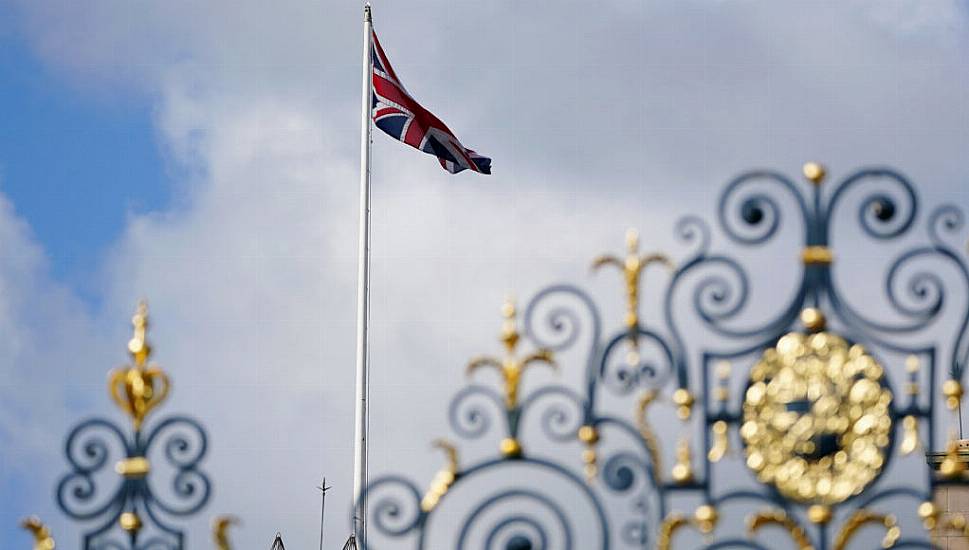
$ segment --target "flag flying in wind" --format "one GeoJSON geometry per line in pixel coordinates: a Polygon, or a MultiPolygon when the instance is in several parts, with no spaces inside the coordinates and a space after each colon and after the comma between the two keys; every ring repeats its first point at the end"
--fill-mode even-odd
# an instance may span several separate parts
{"type": "Polygon", "coordinates": [[[376,126],[392,137],[426,153],[436,156],[444,169],[453,174],[469,169],[476,173],[491,174],[491,159],[480,155],[464,147],[443,122],[415,101],[406,90],[392,68],[375,34],[372,30],[372,117],[376,126]]]}

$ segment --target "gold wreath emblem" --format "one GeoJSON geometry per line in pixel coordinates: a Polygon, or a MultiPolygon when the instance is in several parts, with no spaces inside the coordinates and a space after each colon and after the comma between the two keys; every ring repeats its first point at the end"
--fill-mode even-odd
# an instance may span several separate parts
{"type": "Polygon", "coordinates": [[[812,334],[789,333],[780,339],[774,348],[767,349],[752,369],[743,407],[743,423],[740,433],[746,444],[747,464],[762,482],[774,485],[785,497],[797,501],[826,505],[837,504],[863,491],[882,469],[892,429],[890,410],[892,393],[882,385],[883,367],[859,345],[850,345],[838,335],[826,332],[812,334]]]}

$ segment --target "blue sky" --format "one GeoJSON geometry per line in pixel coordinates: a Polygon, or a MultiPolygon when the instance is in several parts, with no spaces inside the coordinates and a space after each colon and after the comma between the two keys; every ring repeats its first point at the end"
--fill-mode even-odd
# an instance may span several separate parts
{"type": "MultiPolygon", "coordinates": [[[[45,275],[69,289],[92,314],[100,308],[105,294],[99,280],[106,250],[121,237],[128,215],[165,209],[170,197],[170,180],[152,117],[153,104],[141,95],[78,89],[78,84],[39,59],[16,23],[17,19],[11,6],[0,7],[0,71],[0,192],[12,202],[17,214],[28,224],[30,236],[43,250],[45,275]]],[[[21,496],[20,501],[36,508],[49,501],[51,493],[47,487],[38,490],[36,479],[12,472],[2,460],[0,494],[21,496]]],[[[26,544],[27,537],[12,520],[24,514],[5,501],[0,507],[4,521],[0,533],[3,540],[26,544]]],[[[77,395],[67,398],[75,403],[91,405],[91,399],[77,395]]]]}
{"type": "Polygon", "coordinates": [[[151,103],[143,97],[129,94],[79,94],[75,84],[56,74],[32,52],[20,33],[0,34],[0,171],[0,188],[13,202],[18,213],[26,220],[50,258],[52,276],[69,284],[94,307],[100,302],[95,278],[106,247],[121,235],[127,214],[163,209],[168,202],[170,191],[168,174],[153,124],[151,103]]]}

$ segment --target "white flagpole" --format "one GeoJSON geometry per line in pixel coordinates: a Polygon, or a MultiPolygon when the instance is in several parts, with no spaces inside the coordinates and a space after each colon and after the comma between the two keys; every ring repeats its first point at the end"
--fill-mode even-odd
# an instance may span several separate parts
{"type": "Polygon", "coordinates": [[[360,543],[366,542],[366,516],[367,512],[365,498],[361,499],[367,480],[368,394],[368,374],[369,368],[368,347],[369,295],[369,242],[371,137],[372,67],[371,51],[372,47],[371,28],[372,24],[370,4],[364,6],[364,25],[361,129],[359,243],[357,314],[356,399],[353,496],[357,511],[354,517],[354,531],[360,535],[360,543]]]}

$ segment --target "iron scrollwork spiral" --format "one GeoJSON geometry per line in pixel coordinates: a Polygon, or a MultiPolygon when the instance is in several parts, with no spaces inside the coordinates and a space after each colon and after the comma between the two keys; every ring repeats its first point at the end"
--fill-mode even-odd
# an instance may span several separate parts
{"type": "Polygon", "coordinates": [[[512,460],[498,459],[487,460],[457,473],[463,483],[474,484],[473,478],[504,479],[518,471],[550,481],[546,487],[528,487],[518,484],[475,493],[474,504],[443,512],[449,505],[448,499],[462,500],[464,494],[449,495],[433,507],[427,506],[417,486],[400,477],[385,477],[370,484],[362,497],[368,500],[369,528],[367,547],[377,547],[388,539],[411,538],[415,548],[426,549],[445,546],[459,550],[483,549],[494,550],[577,550],[591,544],[597,547],[608,547],[610,536],[605,509],[583,479],[560,465],[546,459],[523,457],[512,460]],[[563,500],[561,494],[563,488],[570,492],[574,500],[563,500]],[[591,536],[576,532],[579,525],[586,531],[595,530],[591,536]],[[576,501],[581,505],[582,512],[576,512],[576,501]]]}
{"type": "Polygon", "coordinates": [[[451,428],[461,439],[503,439],[499,454],[460,467],[457,444],[447,443],[450,460],[424,493],[412,482],[392,475],[369,486],[368,548],[382,548],[391,540],[408,539],[414,548],[444,547],[513,550],[578,547],[577,533],[596,533],[581,548],[774,548],[759,538],[763,526],[779,527],[799,550],[843,548],[865,524],[883,528],[882,543],[930,549],[929,532],[902,531],[890,509],[908,509],[931,529],[939,516],[931,500],[936,485],[962,481],[930,474],[882,479],[896,455],[937,448],[936,435],[946,420],[936,392],[941,387],[950,409],[962,398],[961,381],[969,355],[969,268],[956,242],[966,223],[961,209],[945,204],[922,216],[915,186],[902,174],[886,168],[861,169],[831,184],[823,167],[812,162],[804,167],[804,182],[767,169],[744,173],[726,184],[713,225],[698,216],[684,216],[673,228],[685,251],[667,277],[656,324],[644,323],[639,313],[639,277],[650,262],[674,265],[662,255],[640,255],[637,234],[627,238],[628,256],[599,256],[594,266],[615,265],[624,274],[626,317],[611,330],[594,299],[577,285],[557,284],[538,291],[525,307],[521,338],[542,351],[541,357],[582,378],[581,392],[556,384],[522,388],[516,355],[507,355],[504,391],[478,382],[458,392],[450,407],[451,428]],[[799,268],[788,290],[760,264],[718,249],[714,237],[722,237],[733,250],[771,251],[766,260],[799,268]],[[740,509],[748,514],[747,531],[719,520],[722,513],[740,509]],[[721,460],[752,470],[751,482],[720,468],[721,460]],[[759,307],[766,275],[777,295],[769,308],[759,307]],[[550,473],[536,489],[525,485],[537,477],[512,473],[517,469],[550,473]],[[853,259],[855,248],[878,249],[878,262],[853,259]],[[811,471],[811,487],[792,481],[800,468],[811,471]],[[675,430],[656,428],[654,418],[680,423],[675,430]],[[681,435],[678,444],[667,440],[673,430],[681,435]],[[859,298],[859,280],[869,292],[859,298]]]}
{"type": "Polygon", "coordinates": [[[206,433],[197,422],[187,417],[169,417],[146,433],[136,432],[132,438],[126,437],[119,427],[103,419],[88,420],[75,427],[67,438],[66,454],[72,470],[63,477],[57,487],[57,504],[72,519],[85,522],[96,522],[96,526],[84,535],[83,548],[94,550],[113,548],[137,550],[148,549],[178,550],[184,547],[184,535],[164,518],[190,516],[200,511],[210,499],[211,483],[199,465],[206,454],[206,433]],[[153,458],[148,464],[166,464],[174,474],[164,485],[138,468],[141,461],[153,458]],[[109,437],[116,448],[116,461],[108,460],[112,455],[108,441],[93,430],[101,430],[109,437]],[[146,537],[140,533],[150,527],[158,531],[146,537]],[[112,535],[112,528],[120,528],[122,535],[112,535]],[[107,482],[107,488],[98,485],[97,478],[107,482]]]}
{"type": "Polygon", "coordinates": [[[96,523],[95,527],[84,535],[83,548],[94,550],[114,548],[135,550],[150,549],[178,550],[184,547],[184,534],[168,523],[166,517],[186,517],[199,512],[210,499],[211,483],[199,466],[206,453],[207,442],[204,430],[196,421],[186,417],[171,417],[163,420],[145,434],[138,432],[128,439],[119,427],[104,419],[94,419],[83,422],[71,431],[67,439],[66,454],[71,470],[58,484],[56,494],[59,507],[74,520],[96,523]],[[142,459],[152,465],[164,463],[173,472],[165,484],[139,469],[142,459]],[[141,534],[150,527],[158,531],[147,536],[141,534]],[[112,535],[113,528],[119,528],[123,535],[112,535]],[[106,487],[98,485],[98,478],[105,483],[106,487]],[[129,523],[134,516],[139,523],[129,523]]]}
{"type": "Polygon", "coordinates": [[[200,466],[209,448],[205,429],[195,420],[186,416],[169,416],[145,427],[145,418],[168,394],[169,378],[158,366],[147,362],[152,350],[146,339],[147,324],[147,306],[141,303],[133,319],[134,335],[128,346],[134,364],[112,372],[108,389],[121,409],[129,416],[133,429],[128,433],[120,426],[106,419],[98,418],[83,421],[68,434],[64,451],[71,470],[57,484],[56,497],[59,508],[73,520],[92,525],[81,537],[84,550],[181,550],[186,546],[183,532],[170,523],[171,519],[188,517],[200,512],[211,496],[211,482],[200,466]]]}

